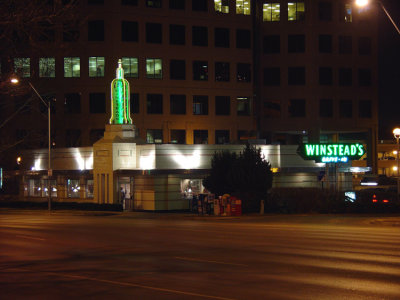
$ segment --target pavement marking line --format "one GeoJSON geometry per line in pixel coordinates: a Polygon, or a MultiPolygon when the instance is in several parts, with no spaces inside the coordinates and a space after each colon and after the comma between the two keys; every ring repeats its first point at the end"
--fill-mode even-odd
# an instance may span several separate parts
{"type": "Polygon", "coordinates": [[[245,264],[233,263],[225,262],[210,260],[205,260],[192,258],[184,257],[174,257],[177,259],[191,261],[204,262],[220,264],[228,265],[241,266],[247,267],[249,266],[245,264]]]}
{"type": "Polygon", "coordinates": [[[44,241],[47,239],[35,237],[23,235],[17,235],[15,236],[21,238],[30,239],[44,241]]]}
{"type": "MultiPolygon", "coordinates": [[[[57,273],[48,271],[37,271],[41,273],[46,273],[52,275],[69,278],[84,280],[88,280],[93,281],[105,283],[117,285],[130,287],[134,287],[152,290],[165,292],[185,295],[205,298],[221,300],[238,300],[234,298],[229,298],[209,295],[183,291],[164,288],[160,288],[151,286],[143,285],[134,283],[124,282],[102,279],[90,277],[78,275],[62,274],[57,273]]],[[[17,270],[22,271],[33,272],[35,271],[27,269],[19,268],[9,268],[9,270],[17,270]]]]}

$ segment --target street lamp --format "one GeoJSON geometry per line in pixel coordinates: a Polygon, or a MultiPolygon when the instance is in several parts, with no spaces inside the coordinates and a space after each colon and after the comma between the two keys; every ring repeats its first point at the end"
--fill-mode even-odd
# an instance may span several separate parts
{"type": "Polygon", "coordinates": [[[399,153],[400,151],[399,146],[400,132],[400,128],[395,128],[393,131],[393,133],[397,143],[397,193],[399,196],[400,190],[400,185],[399,174],[400,170],[399,163],[400,163],[399,158],[399,153]]]}
{"type": "MultiPolygon", "coordinates": [[[[27,82],[38,97],[47,108],[48,112],[48,178],[47,182],[48,198],[48,209],[50,212],[51,208],[51,192],[50,177],[52,176],[51,163],[51,114],[50,103],[46,103],[38,92],[32,84],[31,82],[27,82]]],[[[13,77],[10,80],[12,84],[18,84],[19,82],[18,78],[13,77]]]]}
{"type": "MultiPolygon", "coordinates": [[[[399,28],[394,21],[387,10],[384,6],[382,2],[378,0],[375,0],[375,2],[379,3],[379,4],[392,24],[395,28],[400,35],[400,30],[399,28]]],[[[368,5],[369,5],[370,0],[355,0],[355,4],[359,7],[364,7],[368,5]]]]}

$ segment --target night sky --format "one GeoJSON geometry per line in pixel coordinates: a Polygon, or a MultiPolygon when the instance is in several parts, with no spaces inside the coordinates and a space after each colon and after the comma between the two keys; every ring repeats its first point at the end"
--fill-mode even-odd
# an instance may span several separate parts
{"type": "MultiPolygon", "coordinates": [[[[379,9],[379,69],[379,139],[394,139],[392,133],[393,127],[400,127],[400,36],[382,9],[379,9]]],[[[400,26],[400,0],[382,0],[382,2],[398,26],[400,26]]]]}

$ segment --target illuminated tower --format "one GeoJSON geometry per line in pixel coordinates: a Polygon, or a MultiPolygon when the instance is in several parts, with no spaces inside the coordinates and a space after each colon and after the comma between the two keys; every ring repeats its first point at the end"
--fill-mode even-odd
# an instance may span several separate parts
{"type": "Polygon", "coordinates": [[[118,59],[118,67],[116,70],[116,78],[112,81],[111,86],[111,117],[109,123],[112,124],[132,124],[132,120],[130,116],[130,94],[129,83],[124,77],[124,71],[123,71],[121,59],[118,59]]]}

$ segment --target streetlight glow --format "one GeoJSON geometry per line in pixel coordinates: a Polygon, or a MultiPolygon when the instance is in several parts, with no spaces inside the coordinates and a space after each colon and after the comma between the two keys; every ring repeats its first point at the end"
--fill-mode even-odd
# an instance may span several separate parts
{"type": "Polygon", "coordinates": [[[11,78],[10,82],[11,80],[11,83],[16,84],[20,83],[18,82],[20,81],[16,78],[11,78]]]}
{"type": "Polygon", "coordinates": [[[367,6],[369,4],[369,0],[356,0],[355,3],[357,6],[362,7],[367,6]]]}

